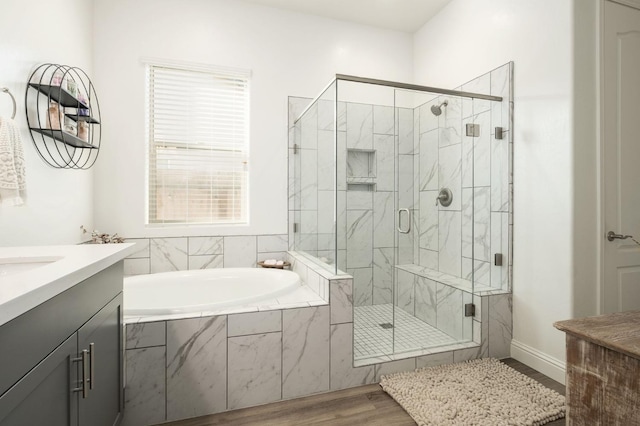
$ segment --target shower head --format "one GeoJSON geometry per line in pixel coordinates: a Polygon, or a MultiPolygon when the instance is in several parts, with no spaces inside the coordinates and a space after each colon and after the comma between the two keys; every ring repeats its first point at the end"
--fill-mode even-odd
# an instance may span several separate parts
{"type": "Polygon", "coordinates": [[[448,101],[446,100],[441,103],[442,104],[436,105],[432,105],[431,108],[431,112],[436,116],[438,116],[442,114],[442,107],[446,107],[448,105],[448,101]]]}

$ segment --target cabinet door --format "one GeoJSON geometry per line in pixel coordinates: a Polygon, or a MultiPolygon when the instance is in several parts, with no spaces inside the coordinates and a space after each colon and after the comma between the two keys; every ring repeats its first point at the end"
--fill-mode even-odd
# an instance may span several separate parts
{"type": "Polygon", "coordinates": [[[79,426],[111,426],[115,424],[121,415],[122,407],[122,358],[123,354],[122,339],[122,292],[78,330],[78,348],[81,352],[84,349],[90,350],[90,357],[93,361],[89,373],[90,384],[87,398],[80,398],[79,405],[79,426]]]}
{"type": "Polygon", "coordinates": [[[46,425],[51,426],[78,426],[77,410],[78,393],[73,389],[79,386],[78,379],[78,373],[79,363],[74,360],[77,355],[77,335],[73,334],[4,394],[0,398],[0,426],[7,426],[46,425]]]}

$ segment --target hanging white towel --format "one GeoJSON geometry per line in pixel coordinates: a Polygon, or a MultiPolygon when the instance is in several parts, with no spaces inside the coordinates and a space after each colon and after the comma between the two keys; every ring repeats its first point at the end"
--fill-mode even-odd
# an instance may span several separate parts
{"type": "Polygon", "coordinates": [[[0,117],[0,206],[18,206],[24,204],[26,197],[26,183],[25,164],[20,131],[15,121],[12,119],[0,117]]]}

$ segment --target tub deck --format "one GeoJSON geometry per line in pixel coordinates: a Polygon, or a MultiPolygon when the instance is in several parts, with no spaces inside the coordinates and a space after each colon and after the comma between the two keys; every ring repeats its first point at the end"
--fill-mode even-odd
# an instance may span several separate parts
{"type": "Polygon", "coordinates": [[[227,307],[223,307],[219,309],[203,311],[172,314],[137,316],[124,316],[124,323],[128,324],[171,320],[233,314],[269,311],[294,308],[302,308],[306,307],[328,305],[328,301],[322,298],[307,285],[303,284],[292,292],[276,298],[271,298],[239,306],[227,307]]]}

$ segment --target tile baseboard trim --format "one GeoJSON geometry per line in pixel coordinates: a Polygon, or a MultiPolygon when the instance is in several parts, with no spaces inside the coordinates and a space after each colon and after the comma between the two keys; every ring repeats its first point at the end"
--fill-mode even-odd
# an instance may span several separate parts
{"type": "Polygon", "coordinates": [[[566,366],[565,362],[551,356],[523,343],[513,339],[511,343],[511,357],[525,364],[551,378],[565,385],[566,366]]]}

